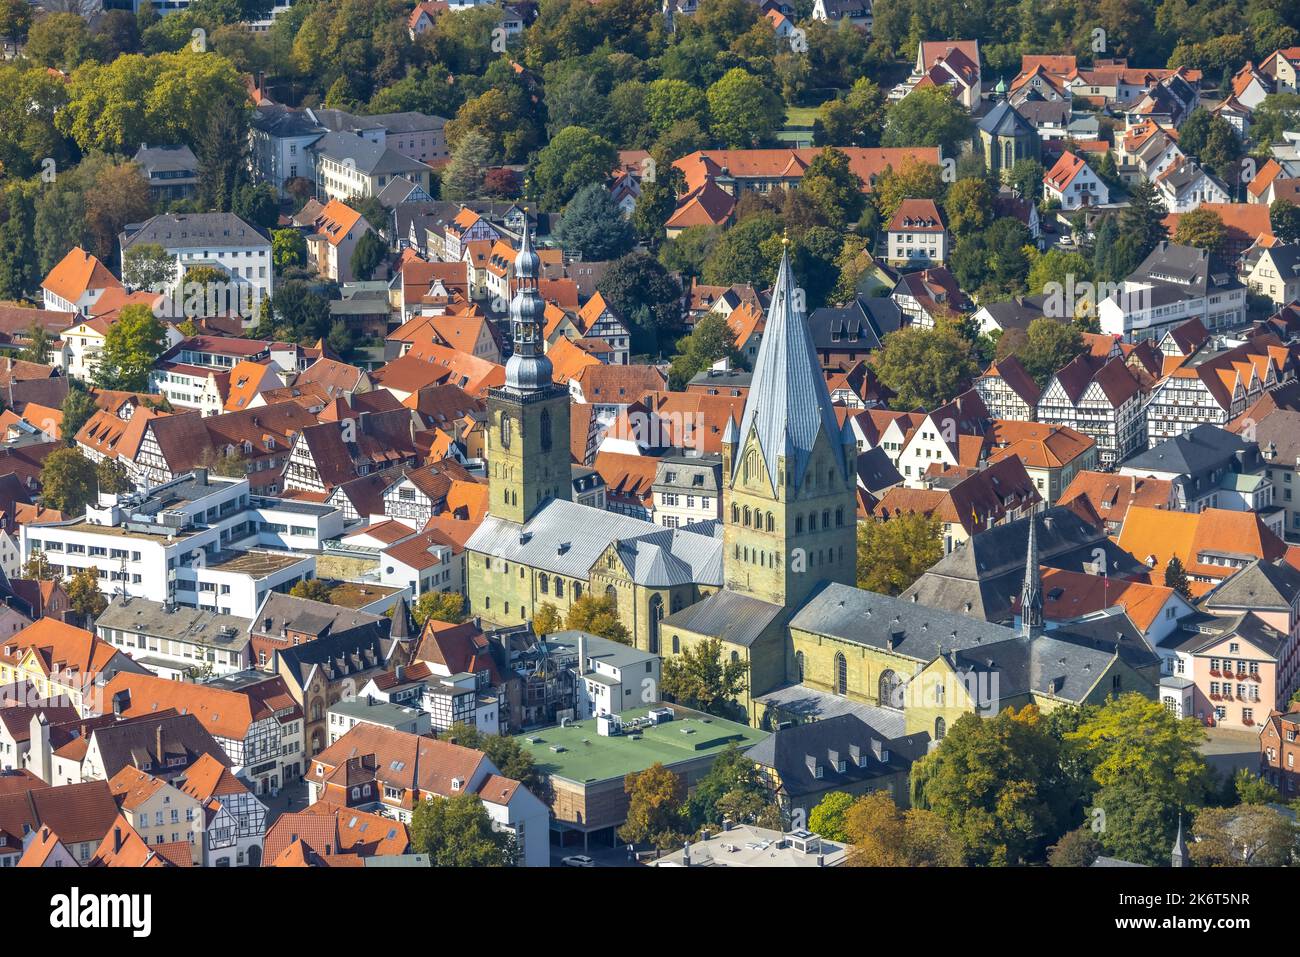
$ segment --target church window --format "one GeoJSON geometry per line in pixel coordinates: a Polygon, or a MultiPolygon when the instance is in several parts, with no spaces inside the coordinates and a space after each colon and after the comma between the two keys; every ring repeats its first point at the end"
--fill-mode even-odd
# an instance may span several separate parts
{"type": "Polygon", "coordinates": [[[616,589],[612,584],[606,587],[605,595],[611,603],[612,609],[616,615],[617,613],[617,609],[618,597],[616,589]]]}
{"type": "Polygon", "coordinates": [[[731,509],[731,519],[734,524],[739,522],[739,506],[733,503],[731,509]]]}
{"type": "Polygon", "coordinates": [[[842,507],[836,509],[836,527],[843,527],[843,520],[844,516],[842,507]]]}
{"type": "Polygon", "coordinates": [[[822,511],[822,528],[830,528],[830,512],[828,509],[822,511]]]}
{"type": "Polygon", "coordinates": [[[500,431],[501,445],[503,449],[510,449],[511,437],[512,426],[510,414],[502,412],[500,423],[500,431]]]}
{"type": "Polygon", "coordinates": [[[937,717],[935,723],[935,730],[934,737],[936,741],[941,741],[944,739],[946,732],[946,723],[943,717],[937,717]]]}
{"type": "Polygon", "coordinates": [[[557,598],[563,597],[564,593],[564,580],[558,577],[554,581],[554,593],[557,598]]]}
{"type": "Polygon", "coordinates": [[[582,594],[582,586],[580,582],[575,582],[572,589],[573,593],[573,598],[575,601],[581,598],[582,594]]]}
{"type": "Polygon", "coordinates": [[[543,410],[540,417],[541,445],[543,451],[550,451],[552,442],[551,427],[551,419],[549,410],[543,410]]]}
{"type": "Polygon", "coordinates": [[[847,661],[843,653],[837,653],[835,657],[835,694],[844,695],[847,693],[847,661]]]}
{"type": "Polygon", "coordinates": [[[809,531],[816,531],[817,527],[817,517],[815,512],[809,514],[808,519],[808,525],[809,531]]]}
{"type": "Polygon", "coordinates": [[[743,525],[748,528],[751,524],[751,511],[748,505],[743,508],[743,525]]]}
{"type": "Polygon", "coordinates": [[[539,577],[539,587],[542,594],[549,594],[549,576],[543,573],[539,577]]]}
{"type": "Polygon", "coordinates": [[[676,634],[672,636],[672,653],[676,654],[680,653],[680,637],[676,634]]]}
{"type": "Polygon", "coordinates": [[[835,482],[835,473],[833,469],[828,472],[828,486],[833,487],[835,482]]]}
{"type": "Polygon", "coordinates": [[[769,511],[766,516],[766,530],[770,532],[774,530],[774,519],[773,514],[769,511]]]}
{"type": "Polygon", "coordinates": [[[805,673],[805,661],[803,652],[796,652],[795,658],[797,678],[798,682],[803,682],[805,673]]]}
{"type": "Polygon", "coordinates": [[[802,533],[804,529],[804,520],[802,516],[796,516],[796,524],[795,528],[796,534],[802,533]]]}

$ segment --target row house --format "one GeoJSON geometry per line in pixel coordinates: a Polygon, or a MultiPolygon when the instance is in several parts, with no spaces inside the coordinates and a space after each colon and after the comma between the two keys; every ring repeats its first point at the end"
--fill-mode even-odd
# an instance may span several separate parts
{"type": "Polygon", "coordinates": [[[902,276],[892,292],[890,297],[900,310],[903,324],[920,328],[933,328],[941,319],[957,317],[969,310],[969,302],[951,272],[945,266],[919,270],[902,276]]]}
{"type": "Polygon", "coordinates": [[[1277,517],[1275,532],[1281,533],[1281,510],[1273,508],[1274,486],[1263,474],[1266,463],[1258,444],[1217,426],[1199,425],[1185,433],[1169,438],[1132,457],[1119,469],[1122,475],[1153,478],[1171,482],[1174,507],[1188,511],[1200,511],[1211,508],[1257,512],[1267,518],[1277,517]]]}
{"type": "Polygon", "coordinates": [[[992,364],[973,384],[974,389],[984,403],[991,417],[997,419],[1029,422],[1034,420],[1041,391],[1018,358],[1012,354],[992,364]]]}
{"type": "Polygon", "coordinates": [[[180,790],[201,802],[205,819],[204,830],[203,867],[258,866],[262,859],[262,850],[268,822],[268,809],[230,769],[211,755],[202,755],[176,783],[180,790]]]}
{"type": "Polygon", "coordinates": [[[325,422],[303,429],[295,438],[283,476],[285,490],[296,489],[324,494],[357,477],[399,466],[415,466],[418,456],[411,435],[410,410],[400,409],[389,412],[362,412],[354,418],[346,418],[337,422],[325,422]]]}
{"type": "Polygon", "coordinates": [[[1073,360],[1055,374],[1043,390],[1036,409],[1038,422],[1067,426],[1094,439],[1103,467],[1116,465],[1141,446],[1145,430],[1142,393],[1139,384],[1123,360],[1116,358],[1100,363],[1085,354],[1073,360]]]}
{"type": "Polygon", "coordinates": [[[1061,505],[1072,505],[1082,514],[1096,514],[1108,536],[1118,534],[1129,508],[1134,506],[1164,509],[1171,509],[1175,507],[1172,481],[1090,470],[1083,470],[1076,474],[1057,501],[1061,505]]]}
{"type": "Polygon", "coordinates": [[[476,794],[493,823],[494,830],[511,833],[518,848],[519,866],[545,866],[549,865],[548,807],[518,782],[504,777],[483,753],[448,742],[361,723],[315,757],[309,777],[310,805],[318,802],[379,813],[408,825],[418,802],[476,794]]]}
{"type": "Polygon", "coordinates": [[[1147,434],[1152,445],[1189,431],[1201,424],[1224,425],[1241,415],[1264,394],[1295,379],[1295,369],[1288,349],[1273,334],[1266,334],[1230,348],[1204,348],[1175,368],[1154,387],[1146,403],[1147,434]]]}
{"type": "Polygon", "coordinates": [[[232,773],[244,780],[256,794],[271,794],[301,776],[305,762],[302,709],[280,677],[249,670],[193,684],[151,675],[118,675],[105,687],[105,706],[121,718],[133,718],[171,709],[193,713],[222,748],[232,773]]]}
{"type": "Polygon", "coordinates": [[[1153,178],[1158,197],[1170,213],[1181,213],[1190,211],[1207,204],[1229,204],[1232,199],[1228,186],[1203,168],[1194,160],[1184,158],[1171,164],[1153,178]]]}
{"type": "Polygon", "coordinates": [[[1172,166],[1184,161],[1185,157],[1178,145],[1176,133],[1153,122],[1148,121],[1129,128],[1115,144],[1116,165],[1121,178],[1130,184],[1140,179],[1152,181],[1172,166]]]}
{"type": "Polygon", "coordinates": [[[971,390],[926,414],[918,423],[913,425],[902,439],[897,457],[890,456],[909,487],[920,487],[928,473],[958,466],[977,467],[983,455],[985,438],[990,422],[988,410],[976,392],[971,390]]]}
{"type": "MultiPolygon", "coordinates": [[[[476,483],[476,479],[454,460],[445,459],[426,466],[409,470],[392,482],[382,493],[383,515],[416,529],[423,528],[433,516],[442,514],[449,509],[449,498],[454,499],[453,493],[458,483],[476,483]]],[[[468,513],[462,505],[457,518],[469,518],[468,513]]]]}

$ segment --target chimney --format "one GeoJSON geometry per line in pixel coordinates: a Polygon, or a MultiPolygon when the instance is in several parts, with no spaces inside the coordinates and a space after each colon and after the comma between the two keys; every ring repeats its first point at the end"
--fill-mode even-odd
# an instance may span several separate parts
{"type": "Polygon", "coordinates": [[[586,673],[587,669],[586,642],[586,638],[585,633],[579,632],[577,649],[578,657],[578,663],[577,676],[580,677],[586,673]]]}
{"type": "Polygon", "coordinates": [[[683,851],[683,866],[687,867],[691,866],[690,853],[690,845],[689,841],[684,844],[683,851]]]}
{"type": "Polygon", "coordinates": [[[122,831],[120,826],[115,826],[113,830],[114,844],[114,852],[116,853],[120,852],[123,844],[123,840],[122,831]]]}
{"type": "Polygon", "coordinates": [[[160,720],[156,727],[156,754],[158,762],[160,766],[165,766],[165,755],[163,739],[163,724],[160,720]]]}

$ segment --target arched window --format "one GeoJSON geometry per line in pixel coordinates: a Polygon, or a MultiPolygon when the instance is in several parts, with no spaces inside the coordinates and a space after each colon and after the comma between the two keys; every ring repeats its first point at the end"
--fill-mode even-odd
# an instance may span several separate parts
{"type": "Polygon", "coordinates": [[[751,524],[751,511],[749,506],[745,506],[743,509],[743,525],[748,528],[751,524]]]}
{"type": "Polygon", "coordinates": [[[650,598],[649,607],[650,634],[657,647],[658,642],[659,624],[663,617],[663,601],[662,596],[657,593],[650,598]]]}
{"type": "Polygon", "coordinates": [[[833,469],[828,471],[828,485],[833,487],[835,483],[835,473],[833,469]]]}
{"type": "Polygon", "coordinates": [[[730,657],[731,662],[735,663],[739,662],[739,655],[737,651],[732,651],[730,657]]]}
{"type": "Polygon", "coordinates": [[[845,695],[847,692],[847,661],[843,653],[837,653],[835,657],[835,679],[834,683],[835,693],[839,695],[845,695]]]}
{"type": "Polygon", "coordinates": [[[680,654],[680,639],[678,635],[674,634],[672,637],[672,654],[680,654]]]}
{"type": "Polygon", "coordinates": [[[659,654],[659,638],[657,634],[652,632],[649,639],[649,652],[652,654],[659,654]]]}
{"type": "Polygon", "coordinates": [[[549,594],[549,577],[546,573],[539,574],[539,589],[542,594],[549,594]]]}
{"type": "Polygon", "coordinates": [[[510,449],[512,427],[510,414],[502,412],[500,422],[500,433],[501,447],[504,449],[510,449]]]}
{"type": "Polygon", "coordinates": [[[899,675],[892,670],[886,670],[881,675],[879,681],[879,706],[902,709],[903,705],[903,684],[899,675]]]}
{"type": "Polygon", "coordinates": [[[817,516],[815,512],[811,512],[808,517],[808,525],[809,531],[816,531],[817,527],[817,516]]]}
{"type": "Polygon", "coordinates": [[[836,508],[836,527],[843,527],[843,507],[836,508]]]}
{"type": "Polygon", "coordinates": [[[557,576],[554,582],[554,591],[555,597],[560,598],[564,597],[564,581],[557,576]]]}
{"type": "Polygon", "coordinates": [[[804,529],[804,520],[802,516],[796,516],[795,530],[796,534],[802,533],[804,529]]]}
{"type": "Polygon", "coordinates": [[[801,683],[804,681],[805,671],[805,661],[803,652],[796,652],[795,658],[797,681],[801,683]]]}
{"type": "Polygon", "coordinates": [[[737,504],[733,503],[731,507],[731,518],[733,525],[740,521],[739,515],[740,516],[739,506],[737,504]]]}
{"type": "Polygon", "coordinates": [[[573,600],[576,601],[582,597],[582,586],[580,582],[575,582],[572,587],[573,595],[573,600]]]}
{"type": "Polygon", "coordinates": [[[830,528],[830,512],[828,508],[822,512],[822,526],[825,530],[830,528]]]}
{"type": "Polygon", "coordinates": [[[944,717],[937,717],[935,721],[935,726],[934,737],[936,741],[942,741],[946,734],[946,723],[944,717]]]}
{"type": "Polygon", "coordinates": [[[540,417],[541,445],[543,451],[550,451],[552,442],[551,427],[551,419],[549,410],[543,410],[540,417]]]}
{"type": "Polygon", "coordinates": [[[769,511],[766,516],[766,530],[770,532],[774,531],[774,520],[773,513],[769,511]]]}
{"type": "Polygon", "coordinates": [[[610,600],[613,612],[617,615],[618,596],[616,587],[611,584],[607,586],[605,593],[605,597],[610,600]]]}

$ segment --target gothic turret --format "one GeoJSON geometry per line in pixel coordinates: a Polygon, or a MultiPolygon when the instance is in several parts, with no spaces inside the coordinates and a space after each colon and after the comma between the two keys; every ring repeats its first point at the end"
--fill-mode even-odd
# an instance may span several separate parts
{"type": "Polygon", "coordinates": [[[1024,637],[1033,637],[1043,631],[1044,621],[1044,612],[1037,540],[1037,518],[1031,514],[1028,520],[1028,542],[1025,574],[1021,598],[1021,632],[1024,637]]]}
{"type": "Polygon", "coordinates": [[[513,347],[513,353],[506,365],[506,388],[522,392],[534,392],[552,384],[552,363],[543,353],[541,330],[545,305],[538,288],[540,259],[532,245],[526,216],[521,245],[514,262],[514,272],[516,291],[509,308],[513,347]]]}

